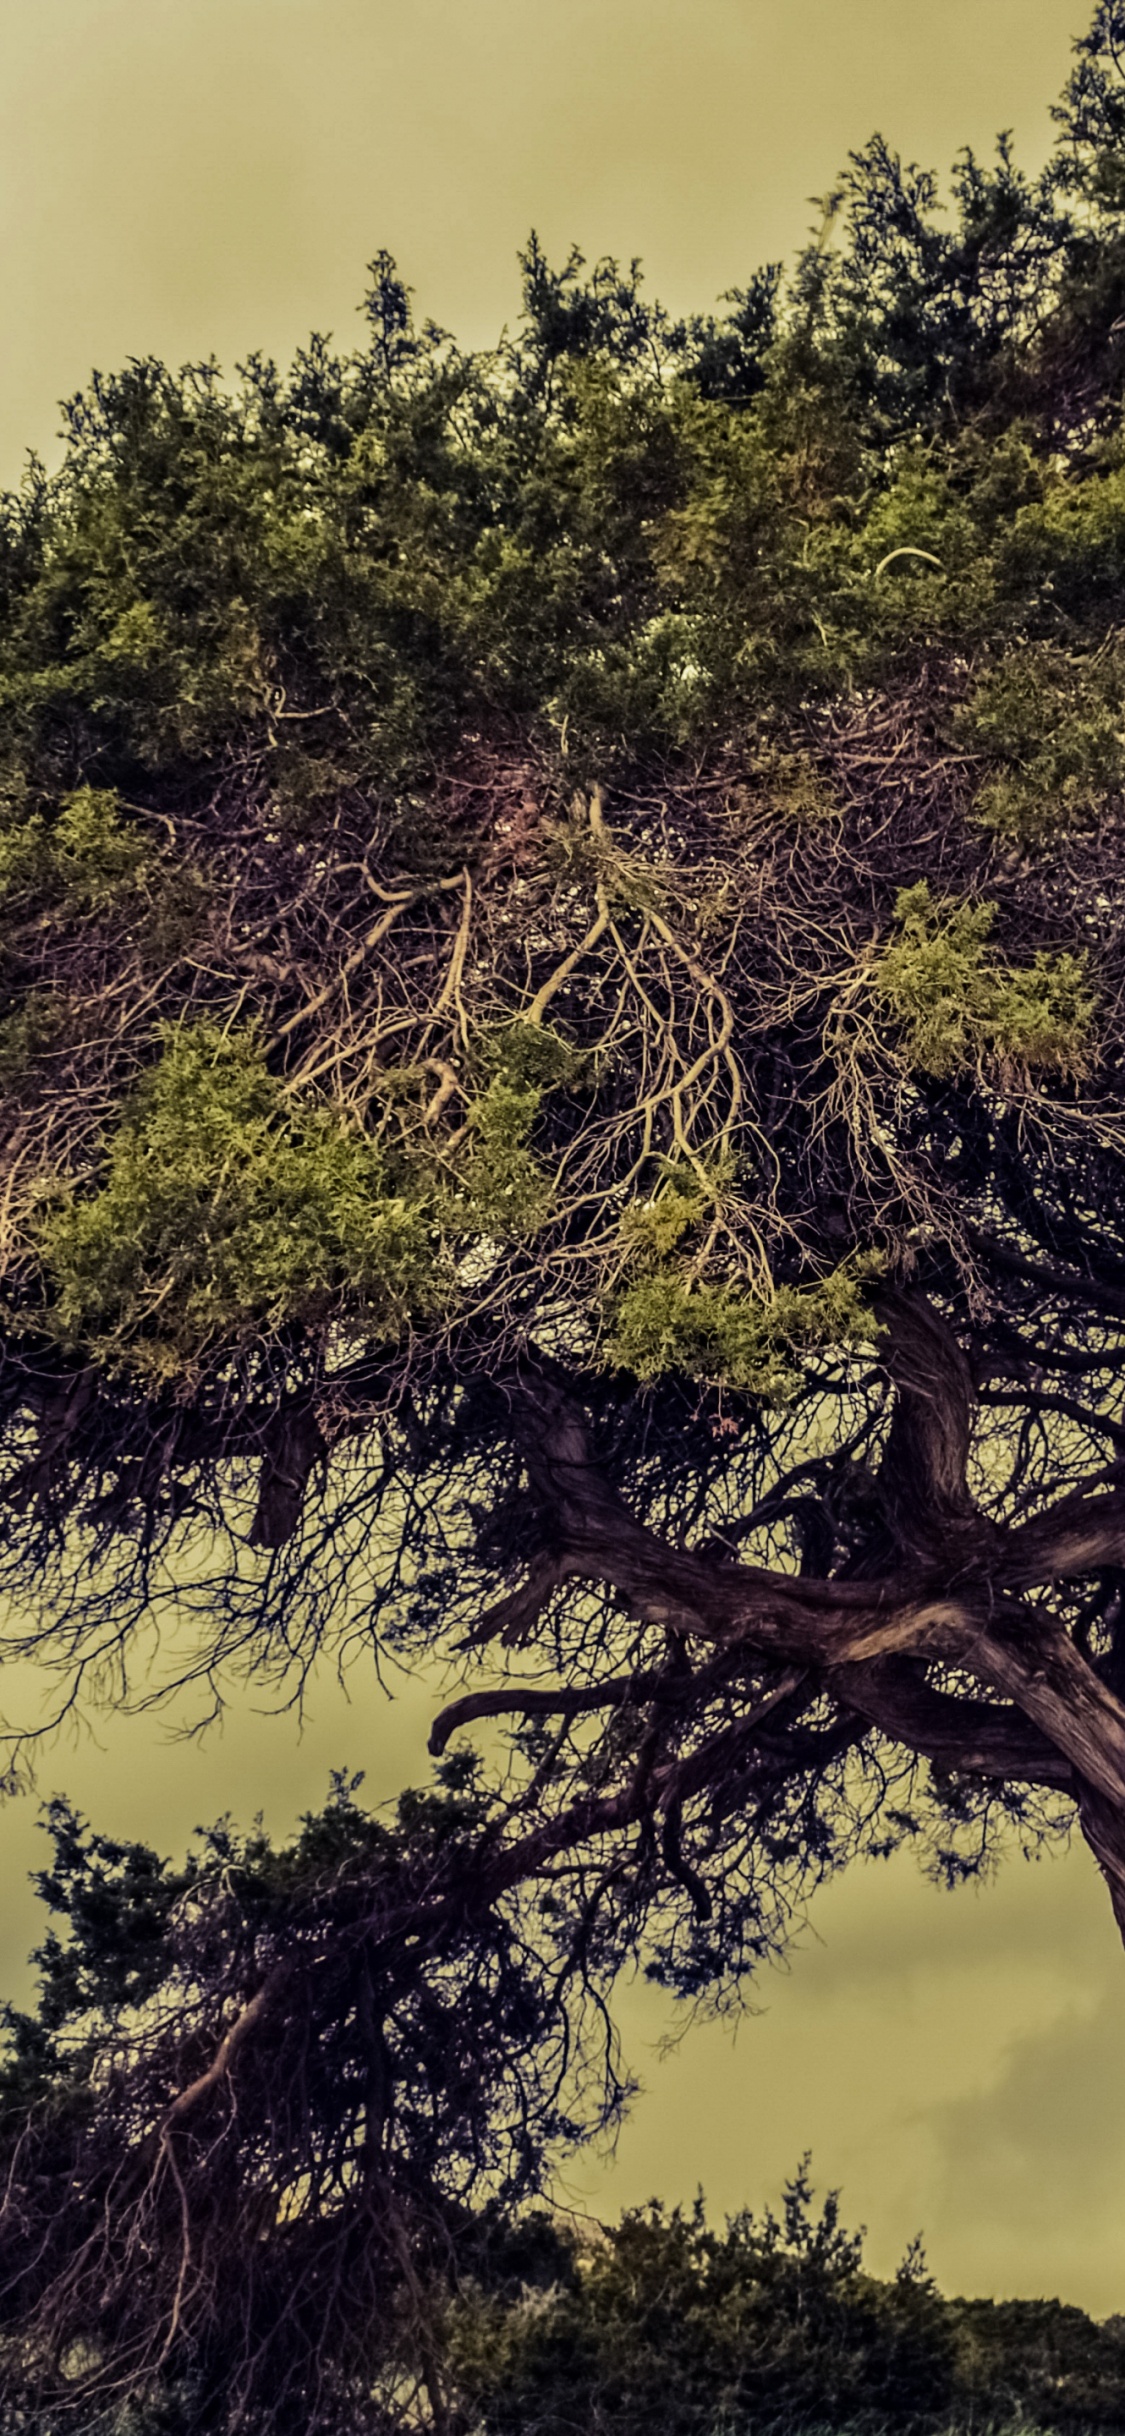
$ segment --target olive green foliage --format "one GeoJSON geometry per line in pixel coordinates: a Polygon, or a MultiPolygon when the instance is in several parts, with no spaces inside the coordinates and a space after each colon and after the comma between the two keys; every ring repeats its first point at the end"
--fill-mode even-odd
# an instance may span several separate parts
{"type": "Polygon", "coordinates": [[[673,1370],[710,1385],[725,1385],[776,1405],[789,1401],[802,1383],[801,1355],[830,1348],[858,1352],[873,1347],[879,1330],[863,1300],[860,1279],[881,1264],[870,1254],[807,1288],[778,1287],[768,1299],[736,1285],[693,1278],[689,1272],[660,1265],[632,1281],[615,1301],[612,1330],[605,1343],[604,1357],[648,1383],[673,1370]]]}
{"type": "Polygon", "coordinates": [[[386,256],[373,265],[367,350],[340,358],[315,341],[285,375],[256,358],[231,394],[209,367],[174,376],[152,362],[98,380],[71,407],[65,470],[8,504],[1,581],[0,758],[11,774],[72,786],[96,757],[125,778],[211,757],[241,736],[269,738],[279,819],[299,830],[342,783],[398,777],[459,729],[503,711],[588,763],[728,734],[771,704],[893,665],[922,629],[971,639],[1003,629],[1053,588],[1054,602],[1116,587],[1125,528],[1120,472],[1109,457],[1077,491],[1034,443],[1001,430],[992,447],[955,429],[936,389],[944,330],[986,381],[1045,299],[1059,259],[1025,240],[1054,228],[1049,201],[1004,170],[963,183],[960,237],[940,241],[924,182],[905,195],[899,163],[873,147],[847,180],[852,247],[810,255],[796,273],[787,310],[774,274],[722,319],[673,324],[616,265],[548,267],[533,240],[526,256],[523,330],[491,357],[470,358],[411,321],[407,294],[386,256]],[[961,286],[993,211],[1009,214],[1008,327],[974,328],[961,286]],[[882,294],[868,293],[875,229],[899,223],[898,259],[882,294]],[[873,352],[902,375],[882,397],[869,390],[873,352]],[[318,725],[295,738],[285,719],[315,709],[318,725]]]}
{"type": "Polygon", "coordinates": [[[937,2426],[952,2400],[953,2348],[941,2301],[923,2274],[908,2268],[895,2284],[878,2285],[862,2274],[860,2240],[842,2230],[834,2196],[816,2212],[804,2169],[786,2190],[784,2220],[738,2215],[721,2235],[708,2226],[701,2202],[687,2214],[653,2205],[586,2239],[562,2238],[553,2286],[528,2290],[522,2308],[505,2295],[468,2298],[453,2316],[450,2340],[452,2375],[485,2436],[558,2436],[577,2426],[592,2436],[709,2436],[719,2427],[739,2436],[761,2429],[937,2426]]]}
{"type": "Polygon", "coordinates": [[[468,1154],[459,1167],[455,1211],[461,1222],[500,1238],[535,1234],[552,1216],[553,1200],[550,1176],[528,1141],[548,1092],[573,1083],[582,1072],[584,1059],[554,1028],[518,1020],[481,1034],[473,1049],[483,1085],[467,1108],[468,1154]]]}
{"type": "MultiPolygon", "coordinates": [[[[327,904],[308,995],[339,1017],[338,985],[362,992],[365,949],[355,942],[365,876],[387,904],[408,877],[446,884],[475,848],[434,799],[443,756],[513,748],[531,756],[546,810],[538,868],[600,887],[616,924],[678,916],[674,876],[635,845],[612,851],[555,815],[578,783],[727,757],[782,828],[826,827],[839,808],[808,721],[857,688],[909,686],[920,661],[970,658],[960,730],[991,765],[978,813],[1022,840],[1086,822],[1118,783],[1120,703],[1112,635],[1125,583],[1125,465],[1113,421],[1114,373],[1075,464],[1058,447],[1059,407],[1041,334],[1092,274],[1063,203],[1095,137],[1068,124],[1065,173],[1023,180],[1002,146],[994,168],[961,162],[950,226],[942,228],[934,182],[875,143],[848,165],[822,233],[785,282],[774,266],[727,299],[717,315],[675,321],[645,297],[637,267],[523,256],[524,309],[517,336],[469,357],[426,324],[386,255],[373,262],[364,342],[353,354],[313,340],[287,371],[253,358],[227,389],[212,366],[100,376],[67,410],[67,452],[57,475],[36,469],[0,519],[0,896],[10,927],[0,1081],[27,1096],[47,1072],[48,1005],[68,1009],[58,1040],[81,1039],[97,1010],[102,932],[145,1010],[142,1030],[94,1076],[75,1065],[61,1137],[26,1191],[62,1195],[30,1231],[14,1203],[22,1294],[50,1307],[47,1334],[98,1358],[179,1376],[223,1346],[347,1312],[379,1336],[442,1302],[434,1227],[517,1249],[561,1221],[558,1152],[613,1079],[589,1045],[561,1054],[509,974],[485,1017],[459,1010],[448,1140],[409,1140],[406,1118],[377,1119],[374,1092],[313,1059],[309,1090],[265,1100],[282,1085],[291,1047],[270,1050],[253,1119],[227,1110],[227,1082],[252,1070],[232,1047],[188,1090],[182,1046],[129,1098],[157,1016],[195,1041],[240,1024],[247,995],[267,981],[288,1043],[296,1020],[297,959],[277,892],[308,878],[331,840],[353,902],[327,904]],[[81,1104],[112,1108],[100,1148],[81,1104]]],[[[856,1280],[828,1247],[757,1295],[746,1262],[644,1256],[635,1238],[606,1319],[608,1358],[646,1381],[677,1367],[691,1377],[784,1398],[801,1354],[870,1338],[856,1280]]],[[[974,1062],[1062,1078],[1086,1057],[1093,1002],[1078,962],[1042,953],[1027,970],[991,954],[985,914],[913,907],[873,977],[922,1070],[945,1075],[974,1062]]],[[[700,935],[722,942],[732,875],[711,872],[691,900],[700,935]]],[[[416,1112],[431,1104],[439,1041],[428,1040],[413,1089],[416,1112]]],[[[406,1110],[410,1093],[392,1078],[379,1106],[406,1110]]],[[[636,1201],[652,1197],[652,1170],[633,1179],[636,1201]]]]}
{"type": "Polygon", "coordinates": [[[723,1192],[734,1181],[729,1163],[693,1168],[682,1162],[669,1164],[658,1189],[649,1200],[628,1205],[621,1218],[621,1234],[634,1263],[647,1270],[679,1247],[687,1236],[713,1212],[723,1192]]]}
{"type": "MultiPolygon", "coordinates": [[[[57,1341],[149,1380],[194,1380],[201,1358],[295,1323],[319,1333],[333,1317],[376,1342],[394,1341],[409,1319],[431,1317],[454,1300],[453,1250],[459,1239],[533,1235],[551,1216],[550,1180],[528,1141],[548,1085],[574,1070],[575,1054],[552,1032],[516,1024],[481,1044],[483,1087],[467,1108],[460,1156],[440,1178],[432,1156],[388,1151],[323,1103],[286,1089],[270,1072],[256,1033],[201,1024],[164,1028],[159,1058],[139,1079],[105,1143],[104,1171],[92,1190],[54,1189],[34,1232],[51,1293],[49,1329],[57,1341]]],[[[0,1072],[18,1080],[34,1054],[57,1037],[64,1011],[35,1000],[0,1033],[0,1072]]],[[[408,1069],[381,1078],[385,1101],[416,1092],[419,1078],[408,1069]]]]}
{"type": "Polygon", "coordinates": [[[780,819],[801,824],[815,824],[828,820],[838,809],[826,781],[808,754],[774,747],[761,752],[754,765],[754,776],[764,785],[780,819]]]}
{"type": "Polygon", "coordinates": [[[144,878],[149,858],[144,840],[122,819],[116,793],[85,785],[64,796],[52,824],[39,815],[0,832],[0,904],[33,895],[55,901],[61,913],[101,913],[144,878]]]}
{"type": "Polygon", "coordinates": [[[1030,966],[1014,969],[997,956],[991,942],[996,906],[935,902],[925,881],[899,894],[895,909],[896,936],[873,964],[871,984],[878,1003],[901,1025],[904,1052],[911,1066],[940,1080],[984,1063],[1002,1076],[1013,1073],[1079,1075],[1085,1070],[1096,1003],[1083,956],[1038,952],[1030,966]]]}
{"type": "Polygon", "coordinates": [[[584,1071],[585,1057],[551,1025],[517,1019],[490,1032],[483,1033],[476,1044],[476,1055],[483,1073],[513,1089],[543,1092],[561,1086],[573,1084],[584,1071]]]}
{"type": "Polygon", "coordinates": [[[521,1087],[497,1074],[469,1108],[467,1121],[471,1134],[471,1149],[462,1171],[463,1209],[486,1234],[517,1236],[533,1232],[546,1222],[551,1210],[550,1180],[527,1142],[542,1102],[542,1092],[534,1087],[521,1087]]]}
{"type": "Polygon", "coordinates": [[[814,2208],[805,2164],[786,2189],[782,2219],[739,2214],[721,2232],[709,2225],[701,2201],[694,2210],[632,2209],[617,2224],[573,2233],[564,2222],[530,2218],[510,2236],[508,2261],[499,2247],[492,2288],[467,2285],[446,2329],[450,2384],[467,2421],[489,2436],[657,2436],[754,2436],[765,2430],[935,2431],[1019,2426],[1064,2430],[1120,2427],[1125,2421],[1125,2321],[1100,2326],[1062,2302],[951,2302],[941,2298],[913,2247],[894,2281],[876,2281],[863,2270],[861,2239],[842,2228],[835,2194],[814,2208]]]}
{"type": "Polygon", "coordinates": [[[377,1335],[396,1335],[411,1309],[431,1307],[440,1288],[433,1260],[433,1230],[417,1190],[389,1175],[385,1159],[370,1141],[347,1131],[330,1111],[288,1095],[269,1073],[255,1038],[200,1026],[166,1033],[160,1059],[137,1084],[108,1142],[105,1179],[91,1195],[64,1192],[39,1223],[40,1253],[54,1292],[49,1326],[63,1344],[81,1345],[154,1381],[189,1372],[207,1347],[296,1321],[320,1322],[345,1292],[350,1306],[377,1335]]]}
{"type": "Polygon", "coordinates": [[[1098,815],[1110,794],[1119,792],[1125,777],[1125,692],[1117,657],[1103,654],[1079,665],[1044,647],[1011,652],[976,683],[957,721],[963,737],[1000,765],[977,793],[976,813],[988,826],[1028,844],[1040,844],[1098,815]]]}
{"type": "Polygon", "coordinates": [[[62,888],[67,909],[94,913],[103,909],[142,879],[149,859],[143,839],[122,820],[117,798],[112,791],[84,786],[64,797],[51,840],[52,879],[62,888]]]}
{"type": "Polygon", "coordinates": [[[34,1072],[38,1059],[60,1040],[70,1012],[65,998],[42,992],[32,992],[7,1016],[0,1021],[0,1094],[17,1093],[34,1072]]]}
{"type": "Polygon", "coordinates": [[[689,1259],[674,1260],[677,1250],[712,1217],[732,1176],[719,1165],[710,1175],[671,1165],[658,1191],[648,1202],[632,1204],[623,1213],[621,1229],[632,1273],[610,1299],[610,1325],[602,1356],[647,1384],[673,1371],[707,1384],[749,1393],[771,1404],[785,1404],[802,1384],[801,1355],[830,1347],[853,1352],[871,1349],[879,1329],[863,1300],[862,1285],[883,1266],[877,1253],[857,1256],[807,1287],[778,1286],[768,1296],[742,1283],[700,1275],[689,1259]]]}
{"type": "Polygon", "coordinates": [[[802,1384],[801,1355],[833,1348],[862,1353],[877,1342],[878,1328],[862,1299],[860,1276],[880,1267],[870,1254],[866,1262],[835,1270],[814,1286],[779,1286],[769,1298],[660,1264],[629,1283],[614,1304],[614,1322],[604,1345],[604,1358],[648,1383],[674,1370],[712,1386],[727,1386],[770,1403],[787,1403],[802,1384]]]}

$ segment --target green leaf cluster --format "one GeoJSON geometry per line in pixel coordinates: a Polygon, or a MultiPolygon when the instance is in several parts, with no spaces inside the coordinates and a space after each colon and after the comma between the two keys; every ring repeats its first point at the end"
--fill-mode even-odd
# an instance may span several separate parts
{"type": "Polygon", "coordinates": [[[101,914],[144,880],[152,857],[136,829],[122,819],[116,792],[84,785],[65,795],[52,823],[37,813],[0,831],[0,906],[6,907],[27,898],[44,898],[64,914],[101,914]]]}
{"type": "Polygon", "coordinates": [[[454,1224],[503,1240],[530,1236],[548,1223],[555,1207],[551,1179],[539,1155],[532,1148],[529,1139],[548,1093],[571,1086],[582,1073],[587,1060],[554,1027],[518,1019],[481,1032],[472,1043],[472,1058],[484,1085],[466,1107],[467,1153],[459,1160],[451,1215],[454,1224]]]}
{"type": "Polygon", "coordinates": [[[40,991],[31,993],[0,1021],[0,1094],[8,1095],[18,1092],[32,1074],[40,1057],[58,1043],[66,1030],[71,1011],[65,997],[40,991]]]}
{"type": "Polygon", "coordinates": [[[1119,793],[1125,781],[1125,687],[1117,655],[1104,653],[1082,663],[1042,644],[1008,653],[976,682],[958,717],[958,731],[971,746],[988,754],[998,766],[976,795],[976,814],[988,826],[1025,844],[1039,845],[1098,816],[1111,793],[1119,793]]]}
{"type": "Polygon", "coordinates": [[[1033,406],[1019,426],[1001,397],[977,421],[953,409],[935,367],[979,402],[1053,285],[1053,203],[1004,170],[963,181],[961,245],[938,235],[935,194],[883,150],[856,157],[835,245],[800,263],[786,292],[773,268],[730,297],[727,316],[675,324],[644,297],[637,265],[549,268],[533,240],[524,257],[524,325],[492,354],[469,357],[411,321],[408,293],[382,260],[403,314],[398,341],[339,357],[314,340],[287,371],[253,358],[229,393],[213,368],[136,363],[71,402],[64,468],[5,502],[0,520],[0,765],[54,800],[94,768],[132,794],[148,775],[247,749],[272,758],[281,820],[314,830],[341,789],[417,775],[451,735],[498,718],[523,720],[578,767],[745,734],[764,709],[898,667],[922,637],[976,644],[999,634],[1111,623],[1125,565],[1121,462],[1100,438],[1080,481],[1052,460],[1033,406]],[[986,327],[971,276],[1004,234],[1005,304],[986,327]]]}
{"type": "Polygon", "coordinates": [[[675,1372],[709,1385],[744,1392],[775,1406],[790,1401],[802,1383],[801,1356],[825,1348],[854,1353],[868,1351],[878,1338],[878,1326],[862,1298],[861,1281],[881,1264],[872,1255],[854,1259],[808,1287],[779,1285],[767,1300],[736,1284],[694,1277],[687,1267],[660,1262],[627,1284],[615,1299],[603,1357],[646,1383],[675,1372]]]}
{"type": "Polygon", "coordinates": [[[270,1075],[257,1039],[204,1024],[165,1030],[161,1056],[136,1086],[106,1144],[105,1178],[93,1192],[63,1191],[37,1224],[37,1247],[53,1296],[47,1323],[55,1338],[156,1383],[191,1375],[204,1352],[294,1324],[317,1327],[345,1305],[367,1332],[382,1339],[397,1337],[412,1311],[432,1310],[443,1294],[433,1215],[417,1179],[391,1172],[384,1154],[331,1111],[290,1094],[270,1075]]]}
{"type": "Polygon", "coordinates": [[[576,2426],[628,2436],[709,2436],[718,2428],[743,2436],[808,2427],[880,2429],[937,2426],[954,2397],[954,2344],[944,2305],[929,2280],[908,2266],[895,2282],[880,2285],[861,2271],[861,2240],[842,2229],[835,2193],[816,2212],[804,2168],[786,2188],[783,2221],[741,2213],[721,2233],[709,2227],[702,2207],[666,2213],[656,2202],[584,2241],[563,2238],[553,2286],[525,2288],[522,2308],[511,2291],[467,2293],[452,2313],[448,2338],[454,2387],[474,2410],[483,2436],[556,2436],[576,2426]]]}
{"type": "Polygon", "coordinates": [[[1080,2433],[1125,2425],[1125,2320],[1094,2321],[1062,2301],[945,2300],[937,2290],[914,2243],[893,2280],[875,2280],[863,2268],[861,2238],[843,2230],[836,2193],[814,2207],[806,2162],[786,2187],[781,2218],[738,2213],[722,2231],[708,2223],[703,2206],[667,2212],[655,2201],[587,2234],[544,2216],[529,2215],[492,2241],[487,2277],[465,2278],[443,2329],[451,2390],[482,2436],[568,2436],[576,2426],[597,2436],[789,2436],[799,2430],[927,2432],[1021,2427],[1080,2433]]]}
{"type": "Polygon", "coordinates": [[[821,1349],[860,1352],[875,1343],[880,1329],[862,1299],[861,1284],[882,1269],[879,1254],[856,1255],[807,1286],[778,1285],[767,1295],[753,1292],[742,1282],[701,1274],[701,1260],[674,1256],[687,1238],[715,1215],[734,1178],[730,1159],[719,1159],[710,1170],[669,1161],[658,1189],[647,1201],[630,1204],[621,1215],[621,1235],[628,1252],[629,1274],[608,1300],[609,1328],[602,1347],[603,1359],[647,1384],[674,1373],[713,1387],[745,1393],[773,1406],[788,1403],[802,1385],[802,1356],[821,1349]]]}
{"type": "Polygon", "coordinates": [[[466,1110],[471,1145],[459,1173],[455,1213],[463,1224],[500,1238],[520,1237],[535,1233],[552,1215],[551,1179],[528,1141],[543,1101],[543,1089],[513,1081],[499,1072],[466,1110]]]}
{"type": "Polygon", "coordinates": [[[1030,966],[1008,966],[990,946],[996,905],[935,901],[925,881],[899,893],[895,909],[896,936],[874,961],[870,984],[876,1002],[899,1026],[904,1054],[911,1068],[943,1080],[984,1063],[1004,1073],[1080,1075],[1086,1064],[1097,1001],[1083,956],[1038,950],[1030,966]]]}

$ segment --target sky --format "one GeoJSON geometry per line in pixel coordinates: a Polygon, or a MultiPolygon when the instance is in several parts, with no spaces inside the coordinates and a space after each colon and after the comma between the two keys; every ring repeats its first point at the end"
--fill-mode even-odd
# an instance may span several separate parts
{"type": "MultiPolygon", "coordinates": [[[[57,456],[58,400],[132,354],[233,364],[256,348],[284,357],[315,327],[351,344],[367,259],[388,245],[427,313],[469,345],[488,345],[519,306],[516,253],[535,226],[549,254],[642,256],[652,288],[673,311],[706,307],[765,260],[792,254],[846,155],[878,129],[904,154],[945,171],[963,143],[985,153],[1002,127],[1029,168],[1042,162],[1083,0],[0,0],[0,483],[15,483],[29,448],[57,456]]],[[[1015,1860],[989,1886],[949,1896],[924,1882],[909,1856],[850,1873],[816,1900],[786,1972],[769,1975],[741,2026],[694,2025],[662,2061],[659,2042],[678,2026],[665,1999],[642,1987],[622,1992],[625,2045],[646,2086],[613,2159],[582,2158],[566,2176],[570,2199],[604,2214],[653,2194],[689,2201],[701,2182],[715,2211],[769,2202],[807,2147],[819,2185],[841,2184],[846,2221],[868,2224],[870,2266],[887,2273],[919,2229],[944,2290],[1061,2295],[1102,2314],[1125,2308],[1125,1963],[1094,1866],[1079,1848],[1034,1867],[1015,1860]]],[[[222,1732],[176,1740],[189,1712],[108,1717],[44,1755],[41,1791],[67,1790],[103,1830],[179,1850],[197,1821],[262,1809],[278,1834],[323,1799],[330,1767],[365,1768],[372,1799],[420,1778],[433,1685],[400,1683],[389,1700],[367,1660],[340,1686],[328,1668],[313,1684],[305,1729],[237,1689],[222,1732]]],[[[31,1797],[0,1809],[0,1992],[23,1993],[37,1915],[26,1873],[42,1858],[31,1797]]],[[[27,1671],[3,1686],[8,1709],[33,1710],[43,1688],[27,1671]]]]}
{"type": "Polygon", "coordinates": [[[790,254],[847,154],[879,128],[904,154],[945,171],[963,143],[987,153],[999,128],[1012,127],[1024,162],[1039,163],[1086,0],[0,0],[0,362],[0,481],[15,481],[29,445],[50,454],[60,398],[131,354],[232,364],[255,348],[286,356],[314,327],[350,344],[367,260],[387,245],[416,291],[418,307],[471,346],[489,343],[518,305],[516,254],[534,225],[554,260],[570,246],[644,259],[652,287],[672,310],[706,307],[763,261],[790,254]]]}

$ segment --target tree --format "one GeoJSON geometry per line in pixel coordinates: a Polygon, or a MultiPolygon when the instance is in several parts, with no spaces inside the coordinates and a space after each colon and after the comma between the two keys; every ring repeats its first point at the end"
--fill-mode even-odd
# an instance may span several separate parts
{"type": "Polygon", "coordinates": [[[688,2214],[653,2207],[628,2212],[618,2226],[586,2234],[557,2226],[552,2281],[536,2283],[516,2251],[520,2282],[496,2260],[490,2285],[469,2279],[448,2313],[446,2343],[455,2390],[487,2436],[550,2436],[569,2428],[700,2436],[718,2426],[738,2429],[949,2427],[956,2409],[955,2346],[949,2313],[913,2251],[893,2284],[878,2284],[862,2272],[862,2238],[841,2229],[836,2193],[814,2212],[806,2161],[785,2189],[782,2219],[741,2214],[719,2235],[708,2225],[702,2201],[688,2214]]]}
{"type": "Polygon", "coordinates": [[[511,1869],[470,1766],[452,1764],[428,1795],[404,1797],[394,1821],[373,1820],[356,1805],[357,1782],[337,1779],[329,1805],[282,1851],[221,1821],[176,1871],[147,1848],[94,1836],[62,1800],[48,1810],[55,1855],[39,1889],[66,1927],[39,1948],[40,2001],[34,2014],[8,2013],[9,2055],[0,2085],[0,2133],[10,2170],[1,2224],[0,2425],[21,2428],[36,2402],[89,2430],[92,2415],[117,2430],[122,2395],[136,2398],[162,2429],[400,2429],[421,2394],[437,2427],[447,2423],[436,2295],[487,2257],[496,2212],[536,2189],[544,2148],[570,2135],[595,2058],[561,1970],[551,1971],[530,1907],[506,1904],[511,1869]]]}
{"type": "Polygon", "coordinates": [[[1021,2425],[1057,2430],[1120,2427],[1125,2399],[1125,2320],[1093,2324],[1080,2310],[1055,2302],[947,2301],[936,2291],[915,2242],[892,2281],[878,2282],[863,2271],[862,2238],[841,2228],[836,2193],[814,2207],[806,2160],[785,2188],[781,2218],[739,2214],[720,2233],[708,2223],[702,2200],[692,2210],[632,2209],[615,2226],[576,2226],[532,2212],[465,2277],[441,2328],[450,2386],[470,2423],[495,2436],[555,2436],[572,2429],[677,2436],[808,2428],[914,2431],[1021,2425]]]}
{"type": "MultiPolygon", "coordinates": [[[[66,463],[7,504],[3,564],[5,1286],[2,1389],[10,1449],[5,1560],[22,1645],[47,1654],[71,1698],[169,1598],[196,1606],[202,1675],[245,1656],[291,1682],[333,1636],[456,1654],[483,1674],[434,1724],[438,1755],[481,1721],[508,1728],[511,1757],[440,1935],[491,1943],[495,1905],[529,1888],[547,1977],[600,2003],[626,1955],[683,1993],[723,2001],[829,1869],[916,1833],[950,1878],[981,1867],[1006,1829],[1033,1841],[1079,1821],[1125,1928],[1125,1493],[1117,1379],[1125,1301],[1122,950],[1125,471],[1109,275],[1123,155],[1119,12],[1101,8],[1062,106],[1060,152],[1040,185],[963,164],[952,240],[937,231],[933,187],[873,146],[785,292],[765,273],[715,317],[673,325],[616,264],[551,271],[532,242],[522,334],[483,360],[412,324],[408,292],[380,255],[366,307],[371,344],[347,359],[315,339],[287,376],[255,359],[229,394],[213,369],[134,364],[70,406],[66,463]]],[[[218,1974],[194,2071],[224,2123],[297,1998],[251,1948],[237,1991],[218,1974]]],[[[167,2220],[160,2343],[195,2236],[191,2195],[167,2220]]],[[[161,2118],[137,2095],[120,2117],[144,2158],[161,2118]]],[[[312,2193],[320,2127],[291,2188],[312,2193]]],[[[384,1919],[377,1839],[367,1922],[384,1919]]]]}

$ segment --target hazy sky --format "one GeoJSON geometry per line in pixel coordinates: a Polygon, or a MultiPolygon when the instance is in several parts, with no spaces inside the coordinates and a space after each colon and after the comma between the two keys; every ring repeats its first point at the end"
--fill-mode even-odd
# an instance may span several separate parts
{"type": "Polygon", "coordinates": [[[999,127],[1013,127],[1024,160],[1041,160],[1049,138],[1048,106],[1065,80],[1070,42],[1089,13],[1082,0],[0,0],[0,224],[4,248],[0,478],[11,481],[29,443],[46,450],[57,426],[56,403],[99,367],[148,351],[179,361],[215,353],[228,366],[255,346],[285,354],[314,326],[350,343],[366,260],[387,244],[416,288],[419,306],[471,344],[490,341],[517,303],[515,254],[534,224],[554,257],[570,245],[643,257],[654,287],[674,309],[706,305],[765,259],[790,253],[846,154],[878,128],[905,153],[944,170],[962,143],[988,150],[999,127]]]}
{"type": "MultiPolygon", "coordinates": [[[[14,481],[29,444],[51,455],[58,398],[131,353],[234,361],[256,346],[284,355],[315,326],[350,344],[366,259],[388,244],[428,312],[469,343],[488,343],[517,305],[515,254],[533,224],[556,259],[569,245],[644,257],[652,287],[675,309],[706,305],[765,259],[791,252],[845,155],[878,128],[905,153],[944,170],[963,142],[985,151],[1004,126],[1031,167],[1049,144],[1048,111],[1088,12],[1079,0],[281,0],[0,0],[0,215],[5,255],[1,315],[0,480],[14,481]]],[[[763,2203],[810,2144],[818,2179],[842,2182],[847,2219],[868,2221],[872,2265],[887,2272],[919,2226],[945,2289],[1063,2294],[1101,2312],[1125,2308],[1125,1966],[1096,1874],[1081,1850],[1035,1869],[1014,1863],[994,1887],[950,1898],[922,1885],[908,1860],[849,1876],[820,1901],[788,1976],[773,1976],[740,2034],[697,2028],[665,2063],[653,2051],[670,2015],[651,1991],[628,1992],[622,2008],[630,2050],[648,2085],[610,2173],[584,2163],[573,2193],[604,2210],[651,2193],[690,2198],[701,2180],[717,2209],[763,2203]]],[[[330,1678],[315,1685],[307,1735],[240,1700],[222,1738],[174,1744],[152,1716],[107,1723],[98,1745],[60,1746],[45,1763],[43,1788],[67,1787],[105,1829],[177,1848],[197,1820],[262,1807],[279,1832],[322,1797],[331,1765],[366,1766],[374,1796],[420,1774],[430,1696],[412,1686],[389,1708],[367,1671],[351,1678],[351,1706],[330,1678]]],[[[15,1990],[36,1917],[24,1876],[37,1854],[32,1804],[18,1800],[0,1814],[3,1886],[0,1987],[15,1990]]]]}

